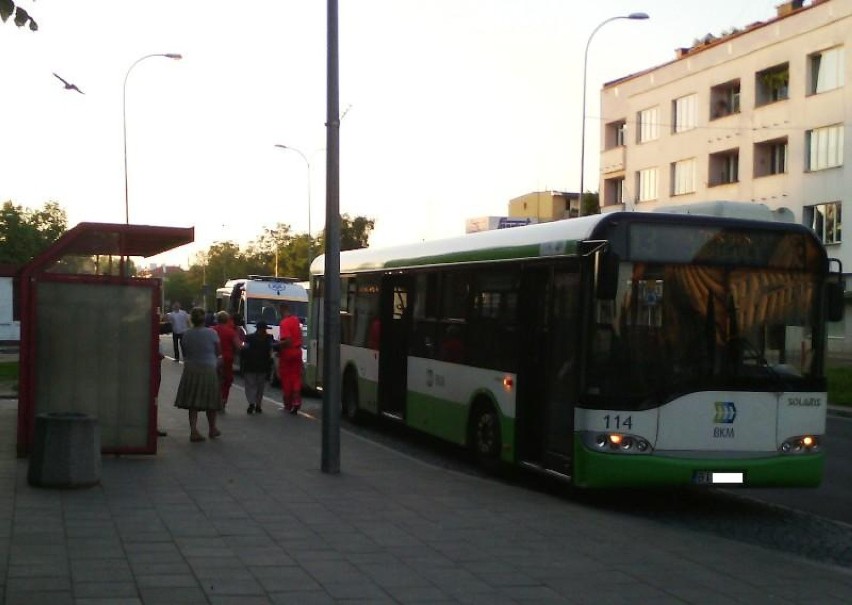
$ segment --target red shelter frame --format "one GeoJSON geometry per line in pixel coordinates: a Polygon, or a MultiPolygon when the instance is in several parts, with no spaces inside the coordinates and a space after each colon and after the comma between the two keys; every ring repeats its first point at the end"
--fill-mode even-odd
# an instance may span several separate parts
{"type": "Polygon", "coordinates": [[[34,439],[35,416],[42,411],[69,411],[103,414],[102,424],[109,423],[110,435],[103,443],[102,452],[116,454],[154,454],[157,446],[156,421],[157,374],[154,370],[159,364],[159,317],[157,312],[161,299],[160,280],[127,276],[130,257],[150,257],[194,241],[194,228],[189,228],[84,222],[69,230],[50,247],[27,264],[20,273],[20,299],[21,325],[17,451],[19,456],[27,456],[34,439]],[[109,265],[116,256],[119,263],[107,275],[78,272],[62,260],[71,257],[89,258],[107,256],[109,265]],[[76,371],[81,360],[103,358],[107,371],[94,376],[76,371]],[[80,337],[80,325],[97,326],[89,339],[87,334],[80,337]],[[123,426],[124,418],[135,417],[135,429],[123,426]],[[120,362],[106,358],[116,351],[123,354],[120,362]],[[126,400],[133,400],[137,409],[127,410],[126,400]],[[58,397],[54,389],[64,389],[58,397]],[[129,335],[131,342],[121,341],[129,335]],[[130,307],[125,315],[123,305],[130,307]],[[121,344],[109,345],[114,340],[121,344]]]}

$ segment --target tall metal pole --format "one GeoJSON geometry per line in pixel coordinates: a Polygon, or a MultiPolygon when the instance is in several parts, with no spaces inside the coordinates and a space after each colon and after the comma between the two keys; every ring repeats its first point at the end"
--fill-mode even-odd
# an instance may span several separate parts
{"type": "Polygon", "coordinates": [[[638,12],[627,15],[617,16],[609,18],[600,23],[591,33],[588,38],[585,48],[583,66],[582,97],[581,147],[580,162],[579,196],[578,213],[579,217],[583,215],[584,175],[585,139],[586,109],[586,97],[588,54],[591,42],[595,34],[605,25],[610,22],[621,19],[640,20],[648,19],[650,17],[645,13],[638,12]]]}
{"type": "Polygon", "coordinates": [[[175,60],[181,59],[183,55],[176,53],[154,53],[142,57],[136,60],[128,69],[125,76],[123,88],[123,131],[124,153],[124,174],[125,196],[125,206],[126,224],[129,224],[129,199],[128,176],[127,145],[127,134],[126,103],[127,81],[132,70],[137,64],[146,59],[154,57],[163,57],[175,60]]]}
{"type": "Polygon", "coordinates": [[[340,350],[340,225],[339,202],[339,133],[340,127],[339,106],[338,23],[338,0],[327,0],[327,139],[325,268],[323,356],[324,379],[322,425],[322,472],[336,474],[340,473],[340,423],[341,401],[340,350]]]}

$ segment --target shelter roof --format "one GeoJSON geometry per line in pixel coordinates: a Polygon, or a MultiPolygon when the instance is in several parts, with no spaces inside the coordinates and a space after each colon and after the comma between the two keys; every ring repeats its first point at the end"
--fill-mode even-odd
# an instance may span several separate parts
{"type": "Polygon", "coordinates": [[[82,222],[64,233],[58,240],[27,265],[28,271],[37,271],[67,255],[87,256],[104,255],[127,257],[133,256],[150,257],[194,241],[194,227],[173,227],[127,224],[82,222]]]}

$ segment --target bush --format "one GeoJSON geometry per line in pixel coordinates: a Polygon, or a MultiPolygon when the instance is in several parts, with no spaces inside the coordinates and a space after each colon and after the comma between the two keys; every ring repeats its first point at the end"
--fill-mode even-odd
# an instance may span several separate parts
{"type": "Polygon", "coordinates": [[[0,363],[0,381],[18,381],[18,373],[19,365],[18,361],[12,361],[10,362],[4,362],[0,363]]]}
{"type": "Polygon", "coordinates": [[[833,367],[826,370],[828,386],[828,400],[831,405],[835,405],[852,406],[852,368],[844,367],[833,367]]]}

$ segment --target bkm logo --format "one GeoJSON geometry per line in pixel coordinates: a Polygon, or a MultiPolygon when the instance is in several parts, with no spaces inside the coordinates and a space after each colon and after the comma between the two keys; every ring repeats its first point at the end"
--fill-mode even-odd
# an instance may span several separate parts
{"type": "Polygon", "coordinates": [[[721,424],[732,424],[736,417],[736,408],[734,402],[726,401],[724,402],[715,402],[715,414],[714,423],[721,424]]]}

